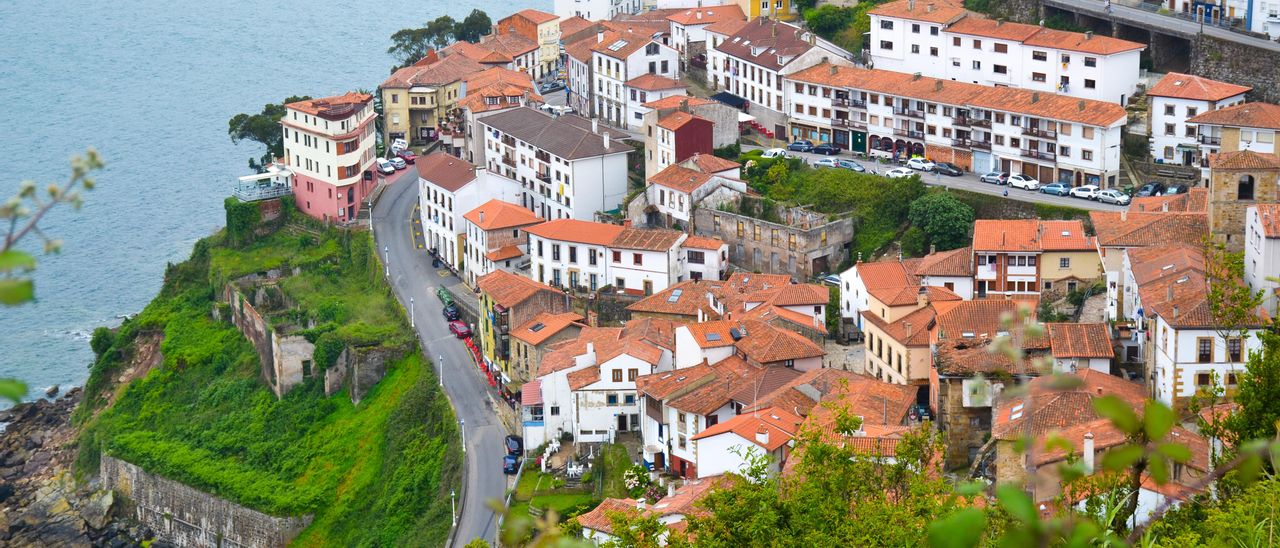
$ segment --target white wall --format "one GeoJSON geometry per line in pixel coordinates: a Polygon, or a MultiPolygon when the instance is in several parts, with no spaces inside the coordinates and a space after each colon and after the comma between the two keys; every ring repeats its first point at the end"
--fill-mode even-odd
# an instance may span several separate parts
{"type": "Polygon", "coordinates": [[[684,279],[685,256],[679,252],[679,244],[686,237],[682,236],[673,247],[665,251],[656,251],[613,248],[609,251],[620,253],[619,261],[615,261],[612,252],[609,258],[609,283],[620,289],[640,290],[644,288],[644,282],[649,281],[652,285],[652,293],[657,293],[684,279]],[[635,265],[635,255],[639,255],[641,264],[635,265]],[[617,283],[620,278],[624,284],[617,283]]]}
{"type": "Polygon", "coordinates": [[[1225,383],[1227,373],[1239,374],[1245,370],[1243,364],[1249,352],[1261,350],[1261,343],[1256,336],[1257,330],[1251,331],[1244,343],[1244,351],[1239,362],[1228,362],[1226,343],[1215,331],[1207,329],[1175,329],[1166,322],[1164,318],[1158,316],[1153,320],[1152,347],[1155,369],[1154,398],[1171,406],[1174,398],[1183,398],[1193,396],[1196,390],[1196,376],[1201,373],[1217,373],[1218,383],[1225,383]],[[1213,342],[1213,361],[1209,363],[1197,363],[1197,342],[1199,338],[1211,338],[1213,342]]]}
{"type": "Polygon", "coordinates": [[[1198,146],[1196,126],[1192,125],[1188,136],[1186,119],[1210,110],[1210,103],[1206,101],[1153,96],[1151,100],[1151,124],[1149,129],[1151,137],[1151,156],[1166,163],[1188,165],[1183,160],[1182,151],[1176,146],[1182,144],[1190,146],[1193,152],[1198,146]],[[1173,114],[1166,114],[1169,108],[1173,110],[1173,114]],[[1165,128],[1170,124],[1172,128],[1165,128]]]}
{"type": "Polygon", "coordinates": [[[529,236],[530,278],[541,283],[556,285],[556,274],[558,270],[560,279],[559,284],[566,287],[570,285],[570,270],[578,271],[578,286],[591,288],[592,275],[596,276],[595,289],[612,283],[608,275],[609,252],[605,246],[548,239],[531,234],[529,236]],[[570,261],[571,254],[570,249],[575,249],[576,260],[570,261]],[[560,246],[559,259],[555,258],[555,246],[560,246]],[[594,255],[596,264],[591,264],[591,259],[594,255]]]}
{"type": "Polygon", "coordinates": [[[728,245],[724,244],[717,250],[681,248],[686,260],[687,278],[694,279],[696,274],[705,280],[719,280],[721,272],[725,270],[728,264],[727,257],[728,245]],[[703,264],[697,264],[688,259],[688,253],[694,251],[703,252],[703,264]]]}
{"type": "Polygon", "coordinates": [[[1251,289],[1264,291],[1264,305],[1273,316],[1277,313],[1277,298],[1275,290],[1280,284],[1266,278],[1280,276],[1280,238],[1267,238],[1262,228],[1260,216],[1256,207],[1250,207],[1247,212],[1246,225],[1246,238],[1244,264],[1245,272],[1244,279],[1251,289]]]}

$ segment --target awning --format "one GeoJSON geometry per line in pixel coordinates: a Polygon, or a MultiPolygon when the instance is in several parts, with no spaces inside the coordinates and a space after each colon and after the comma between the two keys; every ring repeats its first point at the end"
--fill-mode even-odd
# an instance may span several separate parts
{"type": "Polygon", "coordinates": [[[1180,149],[1199,150],[1198,145],[1193,144],[1181,143],[1176,144],[1176,148],[1180,149]]]}
{"type": "Polygon", "coordinates": [[[748,122],[756,120],[756,117],[740,111],[738,114],[738,122],[741,123],[748,122]]]}
{"type": "Polygon", "coordinates": [[[741,109],[747,105],[747,101],[746,99],[725,91],[723,91],[711,96],[710,99],[741,109]]]}

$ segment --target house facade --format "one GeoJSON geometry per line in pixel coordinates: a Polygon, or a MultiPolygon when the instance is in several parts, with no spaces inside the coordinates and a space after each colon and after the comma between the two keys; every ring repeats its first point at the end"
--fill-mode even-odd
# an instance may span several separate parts
{"type": "Polygon", "coordinates": [[[528,227],[539,224],[543,221],[526,209],[498,199],[491,199],[464,214],[465,238],[464,242],[465,258],[464,279],[469,287],[475,288],[479,278],[497,269],[513,273],[528,268],[528,227]]]}
{"type": "Polygon", "coordinates": [[[557,72],[560,66],[560,43],[561,37],[559,19],[556,15],[532,9],[524,9],[498,21],[495,27],[495,34],[517,34],[538,44],[536,65],[529,72],[535,80],[545,79],[557,72]]]}
{"type": "Polygon", "coordinates": [[[644,126],[645,116],[651,109],[644,104],[670,97],[678,97],[687,96],[687,88],[684,83],[679,80],[655,74],[646,73],[627,81],[623,88],[626,96],[625,118],[629,129],[633,131],[641,131],[644,126]]]}
{"type": "Polygon", "coordinates": [[[768,221],[733,211],[722,210],[710,207],[697,207],[694,212],[695,234],[721,239],[729,245],[731,262],[745,269],[774,274],[788,274],[803,279],[825,272],[830,272],[843,261],[848,252],[845,244],[853,239],[853,223],[851,219],[830,219],[824,215],[797,208],[782,208],[778,215],[779,222],[768,221]]]}
{"type": "Polygon", "coordinates": [[[1277,313],[1277,302],[1280,298],[1280,283],[1272,279],[1280,275],[1280,205],[1272,203],[1251,206],[1247,209],[1246,222],[1246,238],[1244,256],[1244,280],[1252,290],[1262,292],[1264,300],[1263,307],[1274,317],[1277,313]]]}
{"type": "Polygon", "coordinates": [[[528,228],[531,266],[529,276],[534,280],[557,287],[594,291],[611,284],[608,267],[611,256],[609,246],[623,230],[622,226],[569,219],[558,219],[528,228]]]}
{"type": "Polygon", "coordinates": [[[654,37],[632,32],[611,31],[599,33],[597,43],[591,46],[593,71],[591,87],[595,97],[595,115],[606,123],[616,127],[625,128],[633,126],[642,118],[643,112],[633,112],[632,108],[645,102],[630,99],[630,93],[635,87],[628,89],[627,84],[640,76],[651,74],[674,80],[679,79],[679,60],[677,51],[654,37]]]}
{"type": "Polygon", "coordinates": [[[512,351],[511,332],[513,328],[527,324],[540,313],[562,313],[570,311],[569,297],[558,289],[536,282],[526,277],[499,270],[478,278],[480,317],[476,336],[479,340],[486,365],[504,385],[512,382],[513,370],[511,366],[512,351]]]}
{"type": "Polygon", "coordinates": [[[306,215],[325,222],[346,223],[355,219],[362,206],[362,200],[373,190],[375,183],[373,168],[376,115],[371,94],[348,93],[341,96],[306,100],[285,105],[285,114],[281,121],[285,163],[292,174],[292,190],[297,208],[306,215]]]}
{"type": "Polygon", "coordinates": [[[654,154],[654,168],[660,171],[671,165],[682,162],[696,154],[712,155],[713,150],[712,146],[713,122],[680,110],[659,119],[655,125],[646,127],[646,131],[653,133],[655,150],[646,150],[646,154],[654,154]]]}
{"type": "Polygon", "coordinates": [[[488,196],[507,201],[517,200],[520,193],[517,186],[503,179],[489,177],[487,172],[474,166],[468,162],[441,152],[437,152],[418,159],[415,165],[418,175],[420,217],[427,249],[453,270],[462,271],[466,265],[464,252],[466,228],[463,215],[479,206],[488,196]]]}
{"type": "Polygon", "coordinates": [[[1210,186],[1211,154],[1247,151],[1265,154],[1276,154],[1275,139],[1280,127],[1280,105],[1255,102],[1245,102],[1201,113],[1188,119],[1187,124],[1196,124],[1200,147],[1199,156],[1202,160],[1201,164],[1204,186],[1210,186]]]}
{"type": "Polygon", "coordinates": [[[1252,88],[1181,73],[1168,73],[1146,93],[1150,99],[1149,120],[1150,124],[1152,157],[1166,163],[1182,165],[1198,165],[1201,161],[1199,127],[1186,122],[1200,114],[1243,103],[1246,95],[1252,88]]]}

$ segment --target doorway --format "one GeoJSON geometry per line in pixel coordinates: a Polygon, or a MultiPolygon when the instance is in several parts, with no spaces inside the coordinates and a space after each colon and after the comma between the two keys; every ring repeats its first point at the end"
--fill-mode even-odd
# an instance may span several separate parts
{"type": "Polygon", "coordinates": [[[617,426],[617,431],[622,432],[627,431],[628,420],[627,415],[623,414],[619,414],[616,416],[617,426]]]}

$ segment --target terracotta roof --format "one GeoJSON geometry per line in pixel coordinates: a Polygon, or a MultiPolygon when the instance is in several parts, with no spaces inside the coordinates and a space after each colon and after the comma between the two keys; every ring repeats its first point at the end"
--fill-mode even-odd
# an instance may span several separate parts
{"type": "Polygon", "coordinates": [[[919,285],[914,277],[902,262],[894,259],[887,259],[873,262],[860,262],[855,265],[856,273],[868,291],[891,290],[904,287],[919,285]]]}
{"type": "Polygon", "coordinates": [[[636,388],[638,392],[660,400],[665,400],[674,395],[678,396],[714,380],[717,376],[715,370],[705,362],[694,366],[671,371],[660,372],[639,376],[636,381],[636,388]]]}
{"type": "Polygon", "coordinates": [[[719,250],[727,245],[726,242],[714,237],[688,236],[682,244],[682,247],[689,249],[719,250]]]}
{"type": "Polygon", "coordinates": [[[827,391],[821,401],[810,413],[808,424],[835,434],[835,418],[840,410],[862,418],[864,429],[874,426],[904,426],[907,422],[910,409],[916,404],[920,386],[886,383],[871,377],[855,374],[847,374],[838,378],[827,391]]]}
{"type": "Polygon", "coordinates": [[[748,24],[750,23],[745,20],[726,20],[713,23],[704,28],[705,32],[711,32],[726,36],[730,36],[735,34],[748,24]]]}
{"type": "Polygon", "coordinates": [[[969,377],[979,374],[988,375],[992,374],[1039,375],[1033,360],[1045,356],[1047,348],[1034,340],[1030,345],[1023,344],[1024,358],[1016,363],[1005,354],[993,352],[990,345],[991,337],[977,339],[958,339],[940,342],[933,359],[934,367],[939,375],[955,377],[969,377]]]}
{"type": "Polygon", "coordinates": [[[624,84],[628,87],[651,91],[681,88],[682,89],[686,87],[680,80],[674,79],[651,73],[647,73],[630,80],[624,84]]]}
{"type": "Polygon", "coordinates": [[[789,75],[788,79],[830,86],[856,89],[958,106],[968,106],[1103,127],[1120,124],[1127,118],[1124,108],[1116,104],[1018,88],[994,87],[883,70],[839,66],[823,63],[789,75]]]}
{"type": "Polygon", "coordinates": [[[507,308],[513,307],[528,299],[540,291],[548,291],[560,294],[559,290],[525,277],[499,270],[485,275],[479,278],[477,283],[481,292],[485,293],[497,304],[507,308]]]}
{"type": "Polygon", "coordinates": [[[917,276],[973,276],[972,250],[970,246],[957,249],[937,252],[925,256],[916,264],[913,274],[917,276]]]}
{"type": "Polygon", "coordinates": [[[645,103],[642,106],[654,109],[660,109],[679,108],[681,104],[687,102],[688,106],[691,107],[713,104],[711,100],[694,96],[682,95],[671,95],[645,103]]]}
{"type": "Polygon", "coordinates": [[[579,16],[574,16],[561,20],[559,24],[561,37],[569,37],[586,28],[595,24],[579,16]]]}
{"type": "Polygon", "coordinates": [[[604,246],[610,245],[624,229],[623,226],[565,218],[550,221],[525,228],[526,232],[532,235],[551,240],[580,243],[604,246]]]}
{"type": "Polygon", "coordinates": [[[1198,76],[1174,72],[1169,72],[1158,83],[1147,91],[1147,95],[1174,98],[1208,101],[1212,102],[1222,100],[1251,91],[1254,88],[1214,80],[1198,76]]]}
{"type": "Polygon", "coordinates": [[[704,173],[718,173],[742,168],[740,163],[716,156],[712,154],[706,154],[697,153],[680,164],[695,169],[704,173]]]}
{"type": "Polygon", "coordinates": [[[740,325],[735,321],[721,320],[719,321],[707,321],[689,324],[685,327],[699,347],[706,348],[733,346],[735,342],[730,331],[740,325]]]}
{"type": "Polygon", "coordinates": [[[497,199],[491,199],[465,214],[464,218],[484,231],[522,226],[541,222],[543,220],[526,208],[497,199]]]}
{"type": "Polygon", "coordinates": [[[1187,120],[1187,123],[1238,127],[1280,129],[1280,105],[1256,102],[1246,102],[1219,109],[1207,111],[1187,120]]]}
{"type": "Polygon", "coordinates": [[[485,257],[491,261],[501,261],[518,257],[523,255],[525,253],[518,246],[512,245],[505,245],[507,246],[502,246],[495,250],[486,252],[485,257]]]}
{"type": "Polygon", "coordinates": [[[830,291],[827,286],[816,284],[804,284],[789,284],[753,293],[743,298],[748,302],[767,302],[775,306],[826,305],[830,300],[830,291]]]}
{"type": "Polygon", "coordinates": [[[1043,28],[1039,26],[973,16],[967,16],[946,27],[947,32],[1021,42],[1030,38],[1043,28]]]}
{"type": "Polygon", "coordinates": [[[1091,211],[1090,215],[1091,223],[1096,234],[1098,245],[1109,247],[1139,247],[1167,243],[1176,243],[1199,244],[1209,233],[1206,213],[1174,213],[1122,211],[1116,212],[1091,211]]]}
{"type": "Polygon", "coordinates": [[[753,366],[735,357],[730,357],[710,366],[715,378],[669,400],[665,403],[670,407],[693,414],[705,416],[730,403],[737,392],[747,385],[760,385],[767,373],[765,368],[753,366]]]}
{"type": "Polygon", "coordinates": [[[1280,238],[1280,204],[1273,203],[1269,204],[1260,204],[1250,207],[1256,209],[1264,235],[1268,238],[1280,238]]]}
{"type": "Polygon", "coordinates": [[[1083,224],[1079,221],[1040,221],[1035,219],[1005,220],[980,219],[975,221],[974,230],[973,247],[974,251],[1020,252],[1030,252],[1054,249],[1092,249],[1083,233],[1083,224]],[[1066,236],[1061,235],[1063,231],[1068,232],[1066,236]]]}
{"type": "Polygon", "coordinates": [[[933,306],[928,306],[915,310],[891,323],[887,322],[876,315],[867,311],[861,313],[864,320],[875,325],[888,337],[908,347],[927,347],[930,343],[930,327],[936,319],[936,312],[933,306]]]}
{"type": "Polygon", "coordinates": [[[1038,32],[1023,42],[1025,45],[1036,46],[1086,53],[1091,53],[1101,55],[1110,55],[1129,51],[1145,49],[1146,45],[1141,43],[1124,40],[1098,34],[1090,34],[1045,28],[1041,28],[1038,32]]]}
{"type": "Polygon", "coordinates": [[[877,6],[867,12],[867,14],[936,23],[951,23],[963,17],[968,13],[963,7],[961,3],[950,0],[923,1],[909,0],[898,0],[877,6]]]}
{"type": "MultiPolygon", "coordinates": [[[[732,399],[746,407],[750,407],[763,396],[773,393],[803,374],[801,372],[792,368],[772,366],[766,367],[753,367],[754,375],[746,382],[740,383],[736,390],[732,395],[732,399]]],[[[732,360],[743,361],[735,355],[721,362],[732,360]]]]}
{"type": "Polygon", "coordinates": [[[640,516],[643,512],[637,508],[637,502],[630,499],[621,499],[607,498],[593,509],[574,518],[583,528],[610,534],[613,532],[612,515],[619,514],[630,516],[640,516]]]}
{"type": "Polygon", "coordinates": [[[708,302],[707,293],[718,293],[722,282],[716,282],[700,280],[688,280],[671,286],[666,289],[627,306],[627,311],[680,315],[692,318],[697,316],[699,309],[709,317],[718,319],[719,315],[708,302]]]}
{"type": "Polygon", "coordinates": [[[628,227],[622,229],[609,245],[612,248],[649,251],[666,251],[676,246],[680,239],[684,236],[683,232],[673,230],[659,229],[635,228],[628,227]]]}
{"type": "Polygon", "coordinates": [[[799,312],[779,306],[758,306],[740,316],[741,319],[762,321],[781,328],[790,329],[787,325],[776,324],[774,319],[783,321],[800,328],[812,329],[823,335],[827,334],[824,317],[799,312]]]}
{"type": "Polygon", "coordinates": [[[1280,169],[1280,157],[1274,154],[1266,153],[1260,153],[1248,150],[1209,154],[1208,158],[1210,169],[1229,170],[1280,169]]]}
{"type": "Polygon", "coordinates": [[[535,50],[539,47],[537,43],[525,37],[518,34],[503,34],[493,33],[484,37],[480,46],[494,52],[500,53],[514,59],[535,50]]]}
{"type": "Polygon", "coordinates": [[[932,307],[936,309],[937,317],[937,339],[945,339],[995,337],[999,333],[1008,329],[1005,320],[1015,318],[1019,307],[1034,310],[1037,300],[992,299],[983,300],[943,302],[932,303],[932,307]],[[974,335],[964,335],[971,332],[974,335]]]}
{"type": "Polygon", "coordinates": [[[657,126],[673,131],[679,130],[680,128],[693,121],[698,120],[709,123],[710,121],[692,114],[681,111],[677,111],[666,116],[659,120],[657,126]]]}
{"type": "Polygon", "coordinates": [[[696,171],[678,164],[672,164],[648,179],[651,184],[656,184],[685,193],[692,193],[697,189],[708,183],[714,175],[710,173],[696,171]]]}
{"type": "Polygon", "coordinates": [[[807,41],[808,32],[795,26],[763,17],[758,18],[743,26],[734,34],[714,48],[730,57],[747,61],[773,71],[779,71],[797,57],[815,47],[807,41]]]}
{"type": "Polygon", "coordinates": [[[1171,325],[1178,327],[1211,327],[1216,323],[1212,317],[1208,301],[1208,290],[1203,249],[1200,245],[1170,244],[1128,250],[1129,261],[1145,315],[1149,317],[1158,315],[1171,325]]]}
{"type": "Polygon", "coordinates": [[[581,330],[576,338],[560,341],[547,348],[542,360],[538,365],[537,377],[541,377],[573,367],[577,364],[575,358],[586,353],[586,347],[588,343],[597,346],[616,340],[621,336],[622,328],[614,327],[596,327],[586,326],[581,330]]]}
{"type": "MultiPolygon", "coordinates": [[[[439,56],[443,58],[455,55],[460,55],[477,62],[481,62],[495,53],[492,49],[486,48],[474,43],[462,40],[458,40],[439,51],[439,56]]],[[[512,60],[510,56],[501,56],[505,58],[505,62],[509,64],[512,60]]]]}
{"type": "Polygon", "coordinates": [[[698,440],[730,432],[734,433],[750,442],[762,447],[767,451],[772,451],[790,442],[797,432],[804,419],[792,413],[778,408],[769,408],[754,412],[738,415],[726,421],[712,426],[696,435],[691,439],[698,440]],[[764,441],[756,433],[761,433],[764,441]]]}
{"type": "Polygon", "coordinates": [[[512,331],[511,335],[527,343],[535,346],[541,344],[553,336],[576,322],[582,321],[583,317],[577,313],[569,312],[556,314],[541,312],[528,322],[512,331]]]}
{"type": "Polygon", "coordinates": [[[436,186],[450,192],[455,192],[476,179],[476,173],[475,166],[461,159],[442,152],[435,152],[417,160],[415,164],[419,177],[436,186]]]}
{"type": "Polygon", "coordinates": [[[1043,251],[1065,251],[1094,250],[1095,247],[1090,239],[1086,236],[1083,222],[1079,220],[1046,220],[1039,222],[1040,240],[1040,246],[1043,251]]]}
{"type": "Polygon", "coordinates": [[[492,67],[480,72],[468,75],[463,79],[467,86],[467,96],[481,92],[490,85],[501,83],[508,84],[529,90],[534,93],[535,89],[530,74],[502,67],[492,67]]]}
{"type": "Polygon", "coordinates": [[[1047,327],[1051,352],[1055,358],[1114,358],[1114,353],[1107,324],[1098,323],[1049,323],[1047,327]]]}
{"type": "Polygon", "coordinates": [[[1045,437],[1049,432],[1103,419],[1095,410],[1092,403],[1094,398],[1113,394],[1139,410],[1147,396],[1147,391],[1141,384],[1089,369],[1084,369],[1073,373],[1064,375],[1075,377],[1079,382],[1069,388],[1063,388],[1063,384],[1053,376],[1044,376],[1033,379],[1028,383],[1026,396],[1011,398],[1001,402],[994,410],[992,436],[1002,439],[1012,439],[1026,434],[1038,439],[1045,437]]]}
{"type": "Polygon", "coordinates": [[[638,51],[649,43],[654,41],[653,37],[633,32],[612,30],[604,34],[603,39],[591,46],[591,51],[620,60],[625,60],[632,54],[638,51]]]}
{"type": "Polygon", "coordinates": [[[775,362],[825,356],[825,350],[799,334],[758,321],[747,321],[742,323],[748,334],[735,343],[735,347],[750,360],[763,364],[775,362]]]}
{"type": "Polygon", "coordinates": [[[1207,211],[1207,203],[1208,189],[1203,187],[1195,187],[1184,193],[1159,196],[1136,197],[1132,200],[1128,211],[1145,212],[1198,212],[1202,213],[1207,211]]]}
{"type": "Polygon", "coordinates": [[[642,516],[655,516],[669,529],[675,530],[687,528],[687,516],[704,516],[707,512],[697,503],[714,490],[731,486],[733,482],[730,476],[719,475],[712,477],[685,481],[673,494],[649,504],[644,504],[632,499],[621,499],[607,498],[592,510],[574,518],[583,528],[613,535],[612,516],[620,514],[630,517],[642,516]]]}
{"type": "Polygon", "coordinates": [[[481,123],[503,132],[562,158],[570,160],[630,152],[634,149],[621,141],[629,135],[600,126],[597,132],[593,132],[591,121],[576,115],[551,116],[529,107],[521,107],[482,118],[481,123]],[[610,139],[608,147],[604,143],[606,134],[610,139]]]}
{"type": "Polygon", "coordinates": [[[530,406],[539,405],[543,403],[541,391],[541,379],[535,379],[521,386],[521,406],[530,406]]]}
{"type": "Polygon", "coordinates": [[[709,24],[724,21],[746,21],[742,9],[736,4],[730,3],[725,5],[698,7],[680,11],[672,15],[667,16],[667,20],[683,26],[709,24]]]}
{"type": "Polygon", "coordinates": [[[417,86],[438,86],[458,82],[466,76],[490,68],[464,55],[449,55],[426,65],[414,65],[397,70],[386,80],[382,83],[381,88],[389,88],[402,89],[417,86]]]}
{"type": "Polygon", "coordinates": [[[592,48],[596,45],[598,37],[596,34],[584,33],[578,39],[566,42],[564,46],[566,54],[570,57],[589,66],[592,64],[593,51],[592,48]]]}
{"type": "Polygon", "coordinates": [[[533,9],[525,9],[515,13],[511,16],[519,16],[529,20],[537,24],[541,24],[557,20],[558,18],[556,15],[533,9]]]}
{"type": "Polygon", "coordinates": [[[365,105],[372,101],[372,95],[364,93],[350,92],[339,96],[311,99],[285,104],[287,108],[329,120],[342,120],[348,118],[356,113],[365,105]]]}

